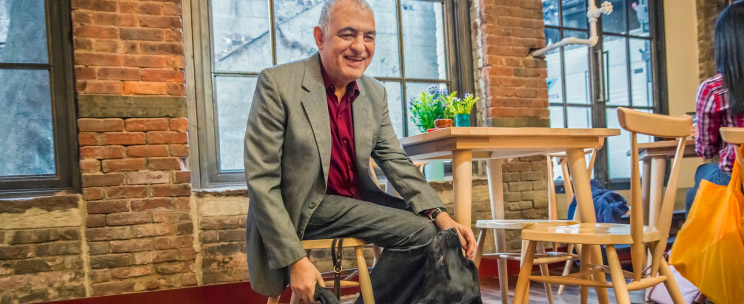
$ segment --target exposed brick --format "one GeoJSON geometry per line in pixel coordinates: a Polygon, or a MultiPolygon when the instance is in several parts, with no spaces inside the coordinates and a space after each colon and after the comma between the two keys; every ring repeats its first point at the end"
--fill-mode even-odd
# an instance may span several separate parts
{"type": "Polygon", "coordinates": [[[89,273],[90,279],[92,283],[96,283],[105,282],[111,281],[112,278],[110,269],[93,269],[89,271],[89,273]]]}
{"type": "Polygon", "coordinates": [[[114,240],[128,239],[132,237],[132,230],[128,225],[123,227],[116,227],[94,228],[90,228],[86,230],[86,234],[88,241],[114,240]]]}
{"type": "Polygon", "coordinates": [[[531,182],[511,182],[509,183],[508,184],[508,189],[513,192],[522,191],[533,190],[531,182]]]}
{"type": "Polygon", "coordinates": [[[115,159],[124,158],[125,147],[119,146],[86,146],[80,148],[80,155],[82,159],[115,159]]]}
{"type": "Polygon", "coordinates": [[[154,15],[161,15],[163,10],[162,9],[162,5],[159,3],[142,3],[137,5],[137,11],[139,14],[154,15]]]}
{"type": "Polygon", "coordinates": [[[100,214],[121,212],[125,212],[129,211],[129,205],[127,201],[123,200],[105,200],[103,201],[94,201],[88,202],[87,207],[88,213],[93,214],[100,214]]]}
{"type": "Polygon", "coordinates": [[[118,33],[116,28],[112,27],[101,26],[87,25],[78,25],[73,27],[73,33],[76,37],[89,38],[107,38],[109,39],[118,37],[118,33]]]}
{"type": "Polygon", "coordinates": [[[97,76],[97,72],[96,68],[89,67],[85,67],[81,66],[82,67],[76,67],[75,70],[75,75],[76,79],[80,80],[95,79],[97,76]]]}
{"type": "Polygon", "coordinates": [[[133,68],[117,68],[103,67],[98,69],[97,76],[98,79],[107,80],[140,80],[140,74],[138,70],[133,68]]]}
{"type": "Polygon", "coordinates": [[[92,159],[82,159],[84,160],[80,160],[80,169],[82,173],[96,173],[101,171],[101,162],[100,160],[92,159]]]}
{"type": "Polygon", "coordinates": [[[126,66],[138,67],[147,68],[161,68],[176,67],[176,58],[173,56],[167,56],[145,55],[124,55],[122,58],[122,63],[126,66]]]}
{"type": "Polygon", "coordinates": [[[81,52],[75,52],[75,63],[80,65],[101,66],[118,66],[122,64],[122,59],[120,55],[116,54],[93,53],[81,52]]]}
{"type": "Polygon", "coordinates": [[[112,253],[117,253],[134,252],[145,251],[154,249],[153,239],[132,239],[130,240],[119,240],[110,242],[111,250],[112,253]]]}
{"type": "Polygon", "coordinates": [[[125,123],[126,130],[131,132],[154,131],[167,131],[169,127],[169,122],[168,118],[132,118],[126,120],[125,123]]]}
{"type": "MultiPolygon", "coordinates": [[[[93,39],[83,38],[74,38],[73,41],[73,47],[77,52],[92,51],[93,49],[93,39]]],[[[84,78],[77,78],[78,80],[84,78]]]]}
{"type": "Polygon", "coordinates": [[[166,209],[174,209],[174,204],[171,198],[153,198],[152,199],[132,200],[131,205],[132,211],[138,212],[161,208],[166,209]]]}
{"type": "MultiPolygon", "coordinates": [[[[193,246],[194,240],[194,236],[192,235],[182,235],[184,236],[179,236],[175,238],[174,245],[179,248],[190,248],[193,246]]],[[[244,241],[245,237],[245,231],[241,229],[242,233],[242,237],[241,240],[244,241]]]]}
{"type": "Polygon", "coordinates": [[[117,9],[117,1],[99,0],[71,0],[71,7],[74,9],[90,10],[97,11],[102,11],[115,12],[117,9]]]}
{"type": "Polygon", "coordinates": [[[78,81],[77,87],[78,93],[91,94],[121,94],[123,87],[122,83],[118,81],[98,81],[89,80],[85,81],[78,81]]]}
{"type": "Polygon", "coordinates": [[[155,273],[154,265],[145,265],[143,266],[124,267],[111,269],[112,277],[116,279],[123,279],[143,276],[148,275],[155,273]]]}
{"type": "Polygon", "coordinates": [[[106,225],[106,215],[104,214],[89,214],[86,218],[86,227],[89,228],[94,228],[105,227],[106,225]]]}
{"type": "MultiPolygon", "coordinates": [[[[150,42],[143,42],[140,46],[141,50],[143,54],[158,55],[183,55],[184,53],[183,45],[180,43],[172,43],[150,42]]],[[[183,74],[173,73],[174,72],[168,73],[166,71],[162,71],[163,73],[154,72],[147,77],[151,79],[157,79],[151,81],[183,81],[183,74]],[[158,80],[157,76],[164,77],[164,80],[158,80]]],[[[145,80],[144,77],[145,74],[143,72],[143,80],[145,80]]]]}
{"type": "Polygon", "coordinates": [[[169,83],[168,86],[168,93],[169,95],[178,96],[184,96],[186,95],[185,90],[185,85],[180,83],[169,83]]]}
{"type": "Polygon", "coordinates": [[[136,54],[140,53],[140,50],[139,43],[135,41],[124,41],[124,43],[122,49],[123,53],[128,54],[136,54]]]}
{"type": "Polygon", "coordinates": [[[82,191],[83,199],[87,201],[99,200],[105,197],[105,191],[101,188],[96,187],[92,187],[90,188],[83,188],[82,191]]]}
{"type": "Polygon", "coordinates": [[[181,4],[180,3],[176,3],[170,4],[172,3],[165,3],[167,4],[163,4],[162,11],[164,15],[171,15],[180,16],[182,12],[181,4]]]}
{"type": "Polygon", "coordinates": [[[180,29],[167,29],[166,28],[165,33],[164,41],[169,42],[181,42],[183,41],[183,37],[182,30],[180,29]]]}
{"type": "Polygon", "coordinates": [[[96,52],[105,53],[119,53],[120,47],[120,41],[112,39],[95,39],[93,44],[94,46],[93,50],[96,52]]]}
{"type": "Polygon", "coordinates": [[[100,296],[120,294],[134,292],[134,281],[115,281],[113,282],[107,282],[103,283],[91,284],[91,296],[100,296]]]}
{"type": "Polygon", "coordinates": [[[188,141],[187,133],[183,132],[171,131],[155,131],[147,133],[147,142],[150,144],[186,144],[188,141]]]}
{"type": "Polygon", "coordinates": [[[129,40],[152,41],[162,41],[164,38],[164,31],[161,29],[135,28],[122,28],[119,33],[122,40],[129,40]]]}
{"type": "Polygon", "coordinates": [[[174,171],[173,173],[174,177],[173,179],[174,183],[190,183],[191,181],[191,172],[189,171],[174,171]]]}
{"type": "MultiPolygon", "coordinates": [[[[92,18],[94,23],[100,25],[104,25],[122,27],[133,27],[137,25],[138,21],[136,17],[132,15],[113,13],[95,12],[97,13],[93,13],[92,18]]],[[[114,38],[118,38],[118,34],[117,36],[114,38]]]]}
{"type": "Polygon", "coordinates": [[[167,94],[167,84],[160,82],[141,82],[125,81],[124,83],[123,90],[124,94],[143,95],[163,95],[167,94]]]}
{"type": "Polygon", "coordinates": [[[160,250],[169,249],[173,249],[177,247],[174,244],[174,238],[169,236],[167,237],[159,237],[154,239],[155,250],[156,249],[160,250]]]}
{"type": "Polygon", "coordinates": [[[86,118],[78,119],[78,127],[81,132],[115,132],[124,130],[124,120],[118,118],[98,119],[86,118]]]}
{"type": "Polygon", "coordinates": [[[148,237],[168,235],[173,235],[175,232],[175,227],[171,224],[161,223],[156,224],[149,224],[132,226],[132,232],[134,237],[148,237]]]}
{"type": "Polygon", "coordinates": [[[148,168],[151,170],[178,170],[182,169],[182,165],[179,158],[175,157],[166,157],[164,158],[148,158],[148,168]]]}
{"type": "Polygon", "coordinates": [[[179,118],[170,118],[169,121],[169,127],[171,131],[187,131],[188,129],[188,120],[185,118],[181,117],[179,118]]]}
{"type": "Polygon", "coordinates": [[[88,242],[89,248],[89,253],[92,255],[97,255],[106,254],[110,253],[110,243],[106,241],[103,241],[99,242],[88,242]]]}
{"type": "Polygon", "coordinates": [[[127,173],[127,184],[162,184],[170,182],[170,177],[167,172],[157,171],[147,171],[145,172],[137,172],[127,173]]]}
{"type": "Polygon", "coordinates": [[[191,221],[190,215],[188,212],[176,211],[163,211],[159,212],[153,212],[153,222],[177,223],[185,221],[191,221]]]}
{"type": "Polygon", "coordinates": [[[176,229],[177,233],[177,235],[192,234],[193,232],[193,223],[182,223],[178,225],[176,229]]]}
{"type": "Polygon", "coordinates": [[[183,196],[191,196],[191,184],[166,184],[164,185],[152,185],[151,188],[153,197],[162,197],[183,196]]]}
{"type": "Polygon", "coordinates": [[[0,246],[0,260],[13,260],[29,258],[34,256],[34,245],[11,245],[9,246],[0,246]]]}
{"type": "Polygon", "coordinates": [[[17,275],[35,273],[44,272],[52,270],[49,264],[45,260],[36,258],[37,259],[31,259],[21,260],[16,263],[14,267],[14,274],[17,275]]]}
{"type": "Polygon", "coordinates": [[[99,139],[98,138],[98,134],[94,132],[81,132],[78,137],[79,137],[79,145],[84,146],[91,146],[100,145],[99,139]]]}
{"type": "Polygon", "coordinates": [[[94,269],[119,267],[128,266],[132,264],[132,256],[129,254],[107,254],[109,255],[90,256],[90,266],[94,269]]]}
{"type": "MultiPolygon", "coordinates": [[[[162,82],[185,82],[184,74],[183,71],[177,70],[143,70],[141,74],[141,80],[145,81],[162,82]]],[[[143,43],[143,52],[148,53],[147,49],[143,43]]]]}
{"type": "Polygon", "coordinates": [[[141,170],[145,170],[145,159],[141,158],[128,158],[126,159],[103,160],[103,171],[106,172],[134,171],[141,170]]]}
{"type": "Polygon", "coordinates": [[[139,16],[139,21],[140,26],[148,28],[182,28],[181,18],[174,16],[139,16]]]}
{"type": "Polygon", "coordinates": [[[177,209],[191,209],[190,202],[191,204],[191,199],[188,197],[181,197],[177,198],[174,198],[174,202],[176,206],[177,209]]]}
{"type": "Polygon", "coordinates": [[[168,150],[168,146],[164,145],[142,145],[138,146],[131,146],[127,147],[127,155],[130,157],[164,157],[169,155],[168,150]]]}
{"type": "Polygon", "coordinates": [[[123,184],[125,176],[124,174],[116,173],[110,173],[106,174],[82,174],[82,183],[83,187],[94,187],[111,186],[115,186],[123,184]]]}
{"type": "Polygon", "coordinates": [[[173,263],[159,264],[157,267],[157,272],[160,274],[169,274],[180,273],[188,271],[188,268],[186,263],[180,262],[177,262],[173,263]]]}
{"type": "Polygon", "coordinates": [[[81,244],[78,240],[73,242],[60,242],[44,244],[41,244],[36,247],[36,255],[41,257],[42,256],[56,256],[60,255],[81,254],[81,244]]]}
{"type": "Polygon", "coordinates": [[[170,155],[180,157],[185,157],[189,156],[189,146],[187,145],[170,145],[170,155]]]}
{"type": "Polygon", "coordinates": [[[106,188],[107,196],[109,198],[140,198],[147,197],[148,193],[146,186],[132,185],[134,186],[122,186],[112,187],[106,188]]]}

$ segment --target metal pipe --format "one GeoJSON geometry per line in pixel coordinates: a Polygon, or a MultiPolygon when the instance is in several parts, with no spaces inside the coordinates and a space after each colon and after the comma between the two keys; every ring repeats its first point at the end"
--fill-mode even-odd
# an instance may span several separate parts
{"type": "Polygon", "coordinates": [[[574,37],[567,37],[556,43],[553,43],[546,47],[532,52],[530,55],[534,57],[539,57],[554,49],[568,45],[580,44],[587,45],[591,47],[596,45],[598,41],[597,24],[599,18],[603,13],[609,15],[613,10],[612,4],[610,2],[606,1],[602,3],[601,8],[598,8],[593,0],[590,0],[587,16],[590,27],[590,39],[582,39],[574,37]]]}

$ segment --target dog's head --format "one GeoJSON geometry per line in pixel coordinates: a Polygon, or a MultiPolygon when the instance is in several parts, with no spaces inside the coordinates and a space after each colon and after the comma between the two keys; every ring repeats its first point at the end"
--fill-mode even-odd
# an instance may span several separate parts
{"type": "Polygon", "coordinates": [[[459,237],[455,229],[439,231],[429,248],[429,253],[426,270],[427,271],[425,283],[429,289],[438,294],[437,298],[446,300],[445,303],[451,303],[474,304],[482,303],[480,296],[478,273],[474,263],[463,256],[459,237]]]}

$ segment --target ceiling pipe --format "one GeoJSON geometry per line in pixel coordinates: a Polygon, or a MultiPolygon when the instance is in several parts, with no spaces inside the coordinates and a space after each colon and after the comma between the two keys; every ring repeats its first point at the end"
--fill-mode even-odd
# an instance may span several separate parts
{"type": "Polygon", "coordinates": [[[590,0],[587,16],[590,27],[590,39],[582,39],[574,37],[567,37],[556,43],[553,43],[546,47],[538,50],[533,51],[530,55],[534,57],[539,57],[552,50],[558,48],[568,45],[578,44],[587,45],[591,47],[595,46],[598,42],[597,23],[599,18],[603,13],[609,15],[613,10],[612,4],[610,2],[606,1],[602,3],[601,8],[598,8],[594,0],[590,0]]]}

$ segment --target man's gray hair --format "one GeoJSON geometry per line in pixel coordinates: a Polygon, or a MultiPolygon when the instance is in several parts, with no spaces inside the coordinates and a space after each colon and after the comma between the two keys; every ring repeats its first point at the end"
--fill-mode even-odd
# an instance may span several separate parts
{"type": "Polygon", "coordinates": [[[331,12],[332,8],[338,3],[343,1],[347,1],[351,2],[357,6],[360,10],[364,10],[368,11],[374,15],[372,8],[369,3],[365,0],[329,0],[325,2],[322,8],[318,26],[322,29],[324,35],[328,35],[330,30],[331,12]]]}

